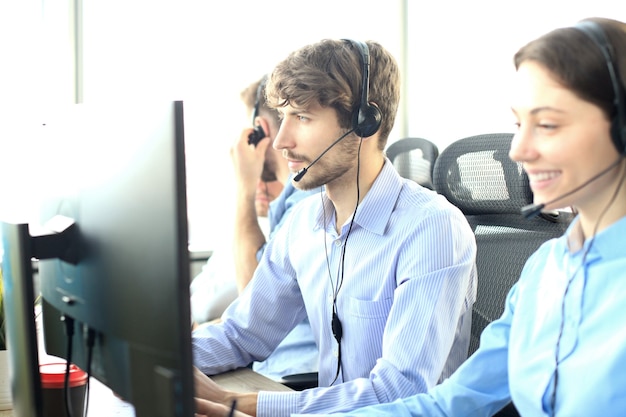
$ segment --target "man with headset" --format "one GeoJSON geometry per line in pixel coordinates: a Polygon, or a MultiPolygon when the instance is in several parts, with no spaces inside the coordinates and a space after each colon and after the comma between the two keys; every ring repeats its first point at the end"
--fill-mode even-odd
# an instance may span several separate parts
{"type": "Polygon", "coordinates": [[[447,377],[466,359],[470,333],[471,309],[476,293],[475,242],[473,233],[461,212],[434,192],[400,177],[383,153],[399,103],[399,71],[394,58],[378,43],[347,40],[324,40],[293,52],[273,70],[267,85],[268,101],[281,113],[282,123],[273,147],[282,151],[294,176],[294,184],[303,191],[323,186],[324,190],[300,203],[281,229],[268,244],[252,280],[237,301],[226,310],[222,323],[195,331],[192,339],[199,413],[220,415],[236,399],[237,409],[258,416],[287,416],[291,414],[345,411],[366,405],[383,403],[425,391],[447,377]],[[319,387],[299,392],[234,393],[220,388],[204,375],[222,372],[267,356],[281,339],[307,314],[320,352],[319,387]]]}
{"type": "MultiPolygon", "coordinates": [[[[278,151],[271,147],[271,142],[278,131],[280,123],[277,111],[267,106],[265,99],[265,85],[267,77],[265,76],[251,84],[241,92],[241,100],[252,115],[252,126],[243,129],[239,138],[230,150],[236,181],[236,204],[233,241],[234,247],[221,248],[213,253],[200,273],[191,283],[191,304],[194,323],[200,324],[218,319],[226,308],[249,283],[266,244],[266,235],[273,236],[283,223],[295,205],[314,191],[298,191],[289,182],[290,175],[287,164],[278,151]],[[265,226],[263,220],[267,216],[269,220],[269,231],[265,226]]],[[[317,348],[306,318],[288,335],[267,359],[253,364],[254,370],[272,379],[281,379],[286,375],[307,373],[317,371],[317,348]]]]}

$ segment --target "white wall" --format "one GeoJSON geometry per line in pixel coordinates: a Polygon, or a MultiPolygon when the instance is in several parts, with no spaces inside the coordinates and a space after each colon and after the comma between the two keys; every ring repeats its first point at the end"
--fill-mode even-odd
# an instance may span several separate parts
{"type": "Polygon", "coordinates": [[[127,100],[150,97],[185,100],[188,179],[188,198],[191,244],[211,248],[218,244],[222,235],[232,231],[232,204],[234,199],[229,147],[238,138],[242,128],[250,124],[239,98],[240,90],[270,70],[292,50],[327,37],[338,38],[377,39],[395,55],[400,55],[401,31],[397,29],[400,21],[400,1],[388,1],[383,8],[378,0],[353,0],[349,1],[321,0],[310,2],[289,0],[243,1],[142,1],[114,0],[103,2],[84,2],[84,101],[116,99],[127,100]]]}
{"type": "MultiPolygon", "coordinates": [[[[241,89],[265,72],[292,50],[325,37],[347,37],[378,40],[389,49],[406,69],[404,76],[407,121],[400,118],[390,140],[407,135],[428,138],[442,149],[457,138],[485,132],[511,131],[513,126],[508,103],[508,84],[513,71],[512,55],[524,43],[556,26],[569,25],[584,17],[595,15],[626,19],[626,7],[618,0],[528,0],[516,3],[499,0],[452,0],[430,1],[407,0],[408,15],[402,15],[404,1],[356,0],[319,0],[315,2],[292,0],[207,1],[203,0],[84,0],[82,100],[86,102],[109,100],[184,99],[186,108],[186,135],[188,158],[188,199],[192,244],[208,249],[219,245],[220,237],[231,230],[233,187],[228,150],[243,125],[249,125],[238,96],[241,89]],[[408,21],[408,41],[406,51],[402,46],[403,21],[408,21]]],[[[34,107],[73,100],[73,80],[71,0],[6,0],[0,8],[0,46],[8,64],[0,66],[0,101],[4,109],[0,125],[0,156],[11,155],[0,162],[0,187],[11,190],[7,178],[15,178],[16,172],[25,177],[28,190],[36,186],[36,168],[29,167],[37,150],[28,145],[29,132],[36,127],[34,107]]],[[[30,194],[14,197],[21,187],[13,187],[9,199],[5,192],[0,213],[10,208],[26,212],[33,204],[30,194]]]]}
{"type": "Polygon", "coordinates": [[[611,0],[526,0],[522,2],[495,0],[446,0],[434,2],[409,0],[408,66],[410,70],[406,77],[409,87],[408,107],[409,135],[423,137],[436,143],[442,149],[454,140],[475,134],[495,132],[513,132],[514,124],[509,104],[509,81],[514,72],[513,55],[525,43],[559,26],[568,26],[585,17],[600,16],[626,21],[626,7],[623,2],[611,0]]]}

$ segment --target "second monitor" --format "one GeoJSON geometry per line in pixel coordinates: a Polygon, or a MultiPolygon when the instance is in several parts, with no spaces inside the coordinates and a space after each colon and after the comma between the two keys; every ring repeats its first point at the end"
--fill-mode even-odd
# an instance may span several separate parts
{"type": "Polygon", "coordinates": [[[45,121],[42,145],[50,156],[45,167],[40,225],[52,222],[74,222],[76,231],[67,250],[66,261],[56,259],[40,261],[40,271],[45,347],[48,354],[67,357],[135,406],[136,416],[193,416],[193,384],[189,295],[189,263],[186,194],[183,102],[141,104],[77,105],[67,111],[60,111],[45,121]]]}

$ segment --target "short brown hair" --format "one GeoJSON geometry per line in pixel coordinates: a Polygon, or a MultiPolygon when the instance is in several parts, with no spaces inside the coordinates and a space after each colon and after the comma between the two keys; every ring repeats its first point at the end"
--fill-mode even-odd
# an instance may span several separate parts
{"type": "MultiPolygon", "coordinates": [[[[308,45],[293,52],[275,67],[270,77],[266,90],[268,104],[276,108],[292,104],[303,108],[315,103],[325,107],[331,107],[336,110],[340,126],[347,129],[352,128],[352,114],[361,104],[362,79],[361,53],[350,41],[325,39],[320,42],[308,45]]],[[[370,56],[369,87],[369,101],[374,103],[379,107],[382,117],[380,132],[379,149],[384,149],[395,120],[400,97],[400,78],[399,69],[395,59],[386,49],[376,42],[367,41],[370,56]]]]}
{"type": "Polygon", "coordinates": [[[263,114],[265,116],[271,116],[273,121],[279,123],[279,116],[277,111],[273,108],[269,107],[266,101],[265,87],[268,76],[264,75],[263,77],[247,86],[240,94],[240,98],[246,107],[252,117],[256,105],[258,104],[258,112],[263,114]]]}

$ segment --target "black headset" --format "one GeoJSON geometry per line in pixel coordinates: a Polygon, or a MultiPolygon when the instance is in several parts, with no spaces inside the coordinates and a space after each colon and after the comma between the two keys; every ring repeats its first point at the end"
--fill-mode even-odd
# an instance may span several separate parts
{"type": "Polygon", "coordinates": [[[614,51],[613,47],[601,26],[597,23],[593,21],[580,21],[573,27],[585,33],[598,47],[601,51],[605,59],[610,76],[614,92],[614,102],[615,114],[612,118],[611,123],[611,137],[614,144],[620,154],[626,155],[626,108],[624,87],[620,81],[619,74],[615,59],[614,51]]]}
{"type": "Polygon", "coordinates": [[[369,78],[370,60],[369,49],[366,43],[360,41],[349,39],[343,39],[343,41],[349,42],[359,51],[362,68],[362,92],[359,106],[353,110],[352,121],[352,126],[355,134],[360,137],[368,137],[374,135],[378,130],[380,126],[382,118],[381,111],[374,103],[370,103],[368,98],[369,94],[369,78]]]}
{"type": "Polygon", "coordinates": [[[263,129],[261,125],[255,125],[255,120],[259,114],[259,110],[264,91],[264,88],[267,82],[267,75],[262,78],[257,89],[256,94],[255,103],[252,116],[252,123],[254,127],[253,132],[249,134],[248,139],[248,144],[256,146],[263,138],[267,136],[263,129]]]}

